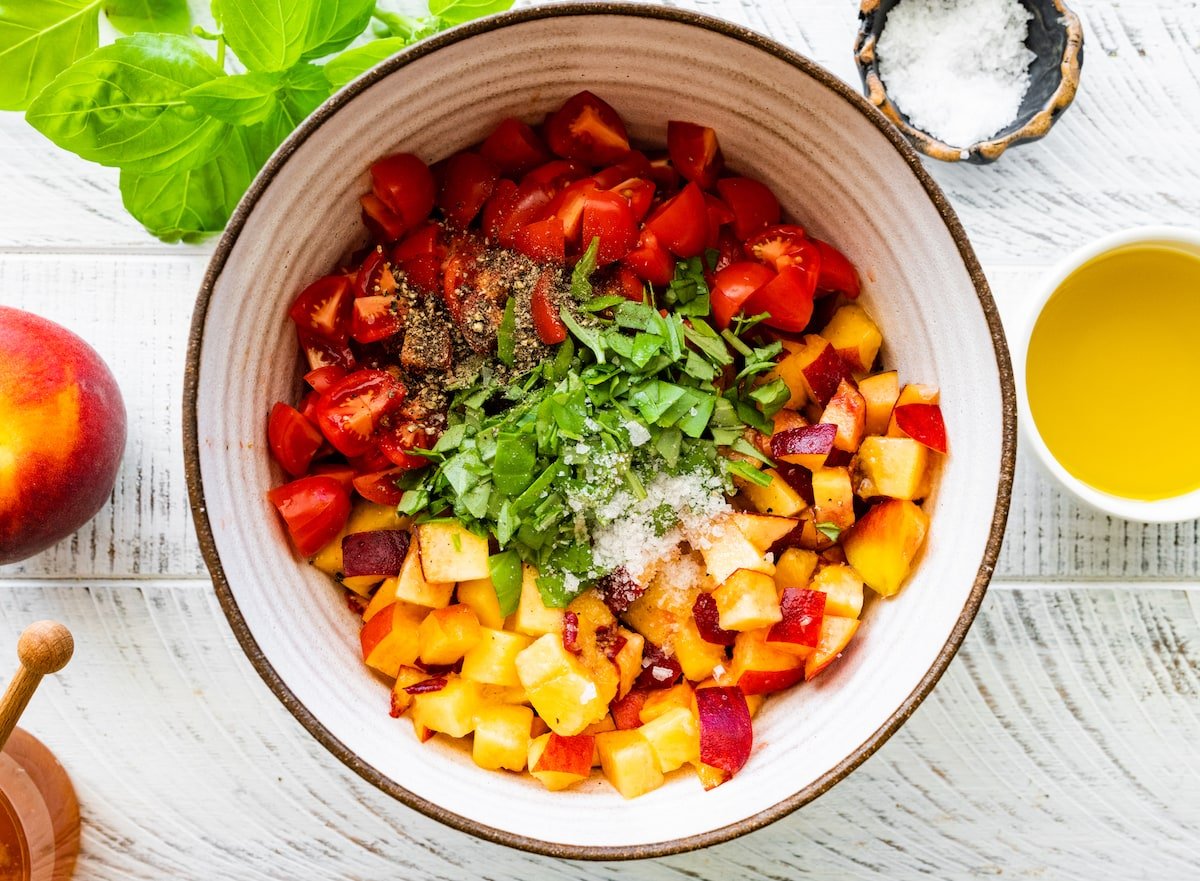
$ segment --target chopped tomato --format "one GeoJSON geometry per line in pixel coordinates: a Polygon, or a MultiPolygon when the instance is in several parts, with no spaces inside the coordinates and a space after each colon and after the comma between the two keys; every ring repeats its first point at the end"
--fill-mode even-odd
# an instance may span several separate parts
{"type": "Polygon", "coordinates": [[[638,225],[628,200],[619,194],[608,191],[599,191],[587,194],[583,210],[582,229],[582,242],[588,247],[594,239],[598,239],[597,260],[598,266],[614,262],[626,256],[638,242],[638,225]]]}
{"type": "Polygon", "coordinates": [[[740,242],[728,228],[722,228],[719,233],[716,248],[718,253],[715,265],[713,269],[718,272],[731,264],[745,259],[745,253],[740,242]]]}
{"type": "Polygon", "coordinates": [[[796,225],[777,225],[765,229],[745,241],[745,250],[751,256],[766,265],[776,268],[791,262],[791,253],[801,247],[801,243],[807,241],[803,228],[796,225]]]}
{"type": "Polygon", "coordinates": [[[699,255],[704,250],[708,233],[708,220],[703,194],[697,185],[689,182],[678,194],[654,211],[644,224],[667,249],[677,256],[685,259],[699,255]]]}
{"type": "Polygon", "coordinates": [[[505,247],[513,247],[517,231],[522,227],[543,219],[548,212],[552,193],[540,183],[526,181],[518,186],[502,179],[498,184],[495,192],[484,208],[482,224],[485,235],[505,247]]]}
{"type": "Polygon", "coordinates": [[[404,219],[389,209],[381,199],[372,192],[359,197],[362,210],[362,221],[374,239],[381,241],[393,241],[399,239],[407,229],[404,219]]]}
{"type": "Polygon", "coordinates": [[[328,463],[313,467],[311,473],[315,475],[322,475],[333,478],[341,484],[348,495],[354,491],[353,480],[356,474],[353,468],[347,464],[339,463],[328,463]]]}
{"type": "Polygon", "coordinates": [[[477,276],[478,260],[481,250],[479,241],[471,235],[463,235],[451,241],[448,248],[448,256],[443,265],[441,293],[448,310],[455,323],[461,323],[463,292],[472,287],[477,276]]]}
{"type": "MultiPolygon", "coordinates": [[[[357,456],[349,457],[348,464],[353,470],[356,475],[368,474],[384,470],[391,467],[390,459],[373,443],[366,452],[357,456]]],[[[376,442],[382,435],[382,429],[376,437],[376,442]]]]}
{"type": "Polygon", "coordinates": [[[277,509],[283,518],[296,549],[303,556],[311,556],[335,538],[345,525],[350,511],[350,499],[341,483],[329,476],[307,476],[268,491],[267,498],[277,509]]]}
{"type": "Polygon", "coordinates": [[[303,328],[297,327],[297,335],[299,344],[305,355],[310,370],[336,365],[348,370],[356,368],[356,357],[344,342],[340,343],[331,341],[303,328]]]}
{"type": "Polygon", "coordinates": [[[427,434],[422,426],[411,422],[402,422],[379,434],[379,449],[393,465],[406,470],[415,470],[426,466],[430,461],[427,457],[411,453],[416,449],[429,449],[434,441],[433,437],[427,434]]]}
{"type": "Polygon", "coordinates": [[[521,182],[522,186],[527,184],[544,188],[551,191],[555,191],[565,185],[588,175],[588,167],[582,162],[561,159],[551,161],[526,174],[521,182]]]}
{"type": "Polygon", "coordinates": [[[761,264],[748,261],[742,261],[728,265],[714,276],[711,292],[711,305],[714,321],[720,329],[726,328],[745,302],[757,291],[775,278],[775,273],[761,264]]]}
{"type": "Polygon", "coordinates": [[[648,175],[661,192],[672,193],[679,188],[681,177],[678,171],[672,164],[668,155],[661,155],[649,159],[650,168],[648,175]]]}
{"type": "Polygon", "coordinates": [[[324,440],[320,432],[296,409],[283,402],[277,402],[271,410],[268,423],[268,438],[272,455],[287,473],[295,477],[305,474],[324,440]]]}
{"type": "Polygon", "coordinates": [[[674,276],[675,259],[660,244],[656,236],[648,229],[642,228],[636,247],[625,257],[624,262],[639,278],[656,285],[668,285],[674,276]]]}
{"type": "MultiPolygon", "coordinates": [[[[406,231],[415,227],[426,219],[433,208],[435,197],[435,187],[433,177],[428,166],[419,158],[411,154],[395,154],[376,161],[369,169],[374,193],[392,213],[399,217],[406,231]]],[[[400,236],[389,236],[394,239],[400,236]]]]}
{"type": "Polygon", "coordinates": [[[367,254],[356,276],[355,291],[355,297],[363,297],[392,294],[397,287],[389,262],[379,247],[367,254]]]}
{"type": "Polygon", "coordinates": [[[322,395],[317,407],[317,424],[326,438],[338,451],[348,456],[359,456],[371,448],[371,441],[381,418],[399,407],[404,399],[406,388],[389,373],[379,370],[358,370],[342,379],[322,395]]]}
{"type": "Polygon", "coordinates": [[[667,136],[668,150],[673,165],[683,177],[705,189],[711,189],[723,165],[723,161],[715,130],[689,122],[672,120],[668,122],[667,136]]]}
{"type": "Polygon", "coordinates": [[[860,283],[858,275],[850,261],[837,249],[824,241],[813,239],[811,241],[820,252],[820,269],[816,284],[818,290],[825,291],[839,292],[852,299],[856,299],[860,293],[860,283]]]}
{"type": "Polygon", "coordinates": [[[511,117],[503,120],[480,146],[481,155],[492,163],[501,174],[514,176],[519,175],[551,159],[548,149],[534,130],[528,124],[511,117]]]}
{"type": "Polygon", "coordinates": [[[733,213],[722,200],[706,192],[705,197],[706,211],[708,223],[708,232],[706,242],[706,248],[717,248],[720,238],[721,228],[732,223],[734,219],[733,213]]]}
{"type": "Polygon", "coordinates": [[[322,277],[305,288],[295,300],[289,310],[289,316],[300,330],[337,344],[345,344],[349,334],[352,304],[351,278],[343,274],[322,277]]]}
{"type": "Polygon", "coordinates": [[[613,280],[617,293],[629,300],[636,302],[643,302],[644,284],[642,280],[636,273],[626,266],[617,266],[613,280]]]}
{"type": "Polygon", "coordinates": [[[392,296],[371,296],[358,298],[354,302],[353,327],[352,336],[357,342],[364,343],[376,342],[391,337],[404,329],[408,302],[392,296]]]}
{"type": "Polygon", "coordinates": [[[561,343],[566,339],[567,331],[553,300],[552,293],[555,280],[558,274],[556,270],[545,270],[535,284],[531,298],[531,310],[534,327],[539,338],[544,344],[551,345],[561,343]]]}
{"type": "Polygon", "coordinates": [[[442,240],[442,228],[434,222],[427,222],[409,233],[392,251],[392,260],[397,270],[403,273],[405,279],[410,286],[427,291],[437,290],[440,282],[441,265],[446,253],[446,248],[442,240]]]}
{"type": "Polygon", "coordinates": [[[653,202],[656,188],[652,182],[643,178],[634,177],[623,180],[608,190],[624,197],[628,202],[636,222],[640,222],[648,214],[653,202]]]}
{"type": "Polygon", "coordinates": [[[582,91],[567,100],[560,109],[546,119],[544,129],[548,145],[553,153],[567,159],[576,159],[595,165],[604,165],[620,160],[630,149],[624,122],[612,107],[589,91],[582,91]]]}
{"type": "Polygon", "coordinates": [[[630,178],[644,178],[649,176],[651,168],[649,161],[642,152],[631,150],[619,161],[597,172],[592,177],[599,189],[612,189],[619,183],[630,178]]]}
{"type": "Polygon", "coordinates": [[[781,214],[780,204],[774,194],[765,184],[749,178],[739,177],[720,179],[716,185],[718,193],[734,214],[734,232],[737,237],[744,241],[765,227],[779,223],[781,214]]]}
{"type": "Polygon", "coordinates": [[[554,216],[520,228],[514,237],[513,244],[514,249],[535,261],[562,264],[565,260],[565,239],[561,221],[554,216]]]}
{"type": "Polygon", "coordinates": [[[318,393],[322,393],[347,374],[347,370],[339,365],[331,365],[310,371],[303,376],[309,386],[318,393]]]}
{"type": "Polygon", "coordinates": [[[353,485],[358,494],[369,501],[383,505],[394,506],[399,504],[404,492],[397,487],[396,481],[406,470],[399,467],[357,476],[353,480],[353,485]]]}
{"type": "Polygon", "coordinates": [[[570,184],[558,193],[550,202],[546,209],[547,214],[558,218],[561,222],[565,238],[568,243],[577,244],[580,238],[584,206],[589,195],[597,190],[594,180],[586,178],[570,184]]]}
{"type": "Polygon", "coordinates": [[[449,158],[445,163],[444,178],[437,202],[438,206],[449,221],[460,227],[466,228],[480,211],[494,190],[498,177],[495,167],[486,159],[478,153],[463,151],[449,158]]]}
{"type": "Polygon", "coordinates": [[[782,266],[775,278],[753,293],[743,306],[747,314],[769,313],[769,317],[763,322],[769,326],[788,331],[799,332],[805,329],[812,317],[816,275],[813,267],[797,264],[782,266]]]}
{"type": "Polygon", "coordinates": [[[306,394],[302,400],[299,409],[303,416],[312,424],[316,426],[317,414],[317,405],[322,394],[314,390],[306,394]]]}

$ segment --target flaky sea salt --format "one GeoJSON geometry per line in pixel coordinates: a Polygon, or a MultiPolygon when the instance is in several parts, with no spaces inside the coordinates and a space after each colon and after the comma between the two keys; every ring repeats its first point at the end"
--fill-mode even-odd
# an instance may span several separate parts
{"type": "Polygon", "coordinates": [[[901,0],[889,13],[877,46],[878,69],[891,98],[915,126],[951,145],[965,147],[993,136],[1014,121],[1030,81],[1028,68],[1035,56],[1024,44],[1032,14],[1017,0],[901,0]]]}

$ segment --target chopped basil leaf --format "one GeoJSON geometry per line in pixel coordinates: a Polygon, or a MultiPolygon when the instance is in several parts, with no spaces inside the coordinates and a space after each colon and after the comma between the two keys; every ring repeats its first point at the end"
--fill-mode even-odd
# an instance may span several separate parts
{"type": "Polygon", "coordinates": [[[519,554],[514,550],[507,550],[490,556],[488,560],[490,577],[499,603],[500,614],[506,617],[516,611],[521,593],[523,574],[522,561],[519,554]]]}
{"type": "Polygon", "coordinates": [[[822,522],[815,524],[816,530],[824,535],[830,540],[835,542],[839,539],[842,529],[835,524],[830,522],[822,522]]]}

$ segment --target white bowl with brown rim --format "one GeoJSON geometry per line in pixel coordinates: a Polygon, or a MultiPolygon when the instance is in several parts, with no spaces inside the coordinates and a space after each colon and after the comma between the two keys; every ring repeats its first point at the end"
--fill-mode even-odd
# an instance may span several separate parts
{"type": "Polygon", "coordinates": [[[855,91],[815,64],[754,32],[694,13],[642,5],[570,4],[507,13],[446,32],[393,57],[333,97],[286,141],[249,190],[219,243],[198,299],[188,357],[184,425],[188,478],[199,538],[221,603],[246,654],[272,690],[307,730],[354,771],[413,809],[484,838],[549,855],[609,859],[661,855],[719,842],[761,827],[819,796],[862,762],[904,722],[944,672],[978,609],[997,556],[1007,513],[1015,452],[1015,395],[1006,347],[989,289],[959,222],[908,142],[855,91]],[[439,739],[419,744],[409,723],[388,717],[387,687],[361,663],[357,619],[329,579],[296,557],[263,493],[282,478],[266,452],[265,417],[273,401],[293,399],[300,383],[295,342],[285,311],[293,293],[364,241],[356,199],[369,188],[366,168],[375,157],[403,149],[433,161],[475,142],[505,115],[535,120],[584,87],[600,95],[621,112],[635,141],[662,143],[667,118],[684,118],[715,127],[730,165],[771,185],[789,215],[844,251],[863,272],[865,305],[884,330],[884,362],[907,378],[940,385],[951,451],[929,502],[932,529],[916,573],[897,598],[869,601],[855,645],[818,680],[770,698],[755,721],[756,746],[747,765],[731,782],[705,793],[693,774],[675,773],[662,788],[629,802],[598,778],[569,792],[548,792],[532,778],[480,770],[464,749],[439,739]]]}

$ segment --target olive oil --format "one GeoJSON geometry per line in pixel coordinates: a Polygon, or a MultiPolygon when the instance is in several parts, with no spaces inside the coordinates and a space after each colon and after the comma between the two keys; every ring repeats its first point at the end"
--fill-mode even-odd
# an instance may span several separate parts
{"type": "Polygon", "coordinates": [[[1033,419],[1039,434],[1057,461],[1073,476],[1100,491],[1129,499],[1152,500],[1182,495],[1200,487],[1200,257],[1168,246],[1132,245],[1098,256],[1072,273],[1051,296],[1034,326],[1026,361],[1026,389],[1033,419]]]}

